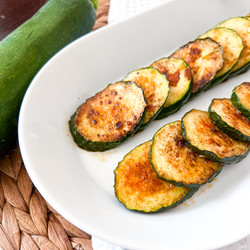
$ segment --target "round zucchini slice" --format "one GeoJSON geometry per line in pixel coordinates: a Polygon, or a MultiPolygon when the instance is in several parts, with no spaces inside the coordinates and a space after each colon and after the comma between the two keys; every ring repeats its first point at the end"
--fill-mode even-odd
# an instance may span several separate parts
{"type": "Polygon", "coordinates": [[[75,142],[79,147],[89,151],[104,151],[116,147],[137,131],[144,117],[146,102],[144,98],[143,90],[133,82],[120,81],[116,83],[108,85],[105,89],[101,91],[94,96],[90,98],[78,108],[75,114],[71,118],[69,123],[71,132],[75,142]]]}
{"type": "Polygon", "coordinates": [[[200,38],[204,38],[209,37],[215,41],[222,46],[223,50],[223,62],[224,60],[223,66],[218,72],[209,87],[211,87],[220,82],[224,80],[229,74],[230,73],[240,57],[242,51],[244,47],[241,38],[234,30],[223,27],[219,27],[212,29],[207,32],[199,37],[200,38]]]}
{"type": "Polygon", "coordinates": [[[150,212],[155,212],[163,209],[175,207],[193,195],[197,188],[178,187],[173,185],[158,178],[151,165],[149,157],[150,157],[150,148],[152,141],[149,141],[138,146],[127,154],[114,171],[115,177],[115,182],[114,187],[116,198],[129,209],[147,213],[150,212]]]}
{"type": "Polygon", "coordinates": [[[248,142],[250,142],[250,120],[247,119],[239,110],[234,107],[230,99],[229,99],[223,98],[225,99],[213,99],[209,108],[209,113],[210,117],[216,126],[230,137],[236,140],[248,142]]]}
{"type": "Polygon", "coordinates": [[[185,114],[182,119],[182,134],[184,138],[188,144],[194,151],[207,157],[212,160],[220,162],[224,164],[228,164],[237,162],[244,158],[247,154],[249,150],[249,144],[245,142],[237,141],[231,138],[217,128],[209,116],[209,112],[193,109],[185,114]]]}
{"type": "Polygon", "coordinates": [[[250,82],[245,82],[240,85],[234,88],[233,92],[231,96],[231,100],[234,106],[243,113],[243,115],[249,119],[250,121],[250,82]]]}
{"type": "Polygon", "coordinates": [[[164,104],[165,103],[169,93],[169,83],[165,75],[160,73],[157,69],[150,67],[146,67],[148,68],[143,68],[133,71],[127,75],[124,79],[126,81],[132,81],[134,82],[143,89],[147,105],[144,119],[141,125],[140,130],[144,129],[149,123],[151,121],[155,119],[162,109],[164,104]]]}
{"type": "Polygon", "coordinates": [[[167,124],[157,131],[153,138],[151,149],[151,158],[150,156],[151,163],[158,177],[164,180],[174,184],[178,186],[197,187],[208,182],[211,182],[220,172],[222,168],[222,164],[211,160],[203,156],[199,155],[192,151],[183,138],[181,132],[181,121],[177,121],[172,123],[167,124]]]}
{"type": "Polygon", "coordinates": [[[250,67],[250,20],[245,17],[235,17],[227,20],[219,24],[217,27],[224,27],[235,30],[240,36],[242,40],[244,47],[242,51],[241,55],[238,61],[232,70],[231,74],[230,72],[230,77],[238,74],[245,71],[246,70],[250,67]]]}
{"type": "Polygon", "coordinates": [[[197,39],[183,46],[173,53],[170,57],[176,57],[181,58],[190,66],[193,79],[193,83],[190,98],[192,98],[206,88],[207,88],[223,65],[223,48],[216,42],[210,38],[206,38],[202,39],[197,39]]]}
{"type": "Polygon", "coordinates": [[[179,58],[163,58],[150,65],[157,69],[162,73],[166,75],[166,77],[169,82],[169,87],[170,89],[169,94],[163,108],[156,118],[156,119],[160,119],[164,118],[173,113],[179,110],[189,97],[191,89],[192,81],[192,77],[190,67],[186,63],[186,62],[179,58]]]}

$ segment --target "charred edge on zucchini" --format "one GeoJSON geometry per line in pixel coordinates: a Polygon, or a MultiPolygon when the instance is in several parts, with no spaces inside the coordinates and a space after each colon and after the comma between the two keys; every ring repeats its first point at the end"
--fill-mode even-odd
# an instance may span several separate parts
{"type": "Polygon", "coordinates": [[[160,119],[164,118],[180,109],[182,105],[186,102],[189,97],[191,89],[192,83],[192,77],[190,67],[186,63],[186,62],[179,58],[173,58],[163,58],[159,60],[154,62],[151,66],[157,69],[162,73],[166,75],[167,80],[169,81],[169,85],[170,89],[169,94],[163,108],[156,118],[156,119],[160,119]]]}
{"type": "Polygon", "coordinates": [[[216,127],[212,120],[211,120],[207,111],[203,111],[194,109],[185,114],[182,119],[182,135],[183,137],[190,147],[193,150],[197,153],[205,156],[209,158],[214,161],[220,162],[224,164],[228,164],[238,162],[244,158],[247,154],[249,150],[249,143],[237,141],[229,137],[224,133],[216,127]]]}
{"type": "Polygon", "coordinates": [[[140,130],[144,129],[151,121],[155,119],[162,109],[165,103],[169,93],[169,83],[164,74],[162,74],[156,69],[152,67],[146,67],[148,68],[143,68],[135,70],[128,74],[124,79],[126,81],[132,81],[134,82],[143,89],[147,105],[144,119],[141,125],[140,130]]]}
{"type": "Polygon", "coordinates": [[[233,69],[237,62],[240,57],[242,51],[244,47],[241,38],[234,30],[223,27],[219,27],[212,29],[207,32],[199,37],[200,38],[204,38],[209,37],[215,41],[222,46],[223,50],[223,62],[224,60],[223,66],[218,72],[209,87],[210,88],[222,81],[228,76],[233,69]]]}
{"type": "Polygon", "coordinates": [[[234,106],[243,113],[244,116],[250,120],[250,82],[245,82],[240,85],[236,87],[233,91],[231,96],[231,100],[234,106]]]}
{"type": "Polygon", "coordinates": [[[118,165],[114,171],[115,179],[114,189],[116,198],[128,209],[146,213],[156,212],[175,207],[193,195],[197,190],[197,188],[193,188],[177,187],[158,178],[152,167],[149,159],[150,153],[150,147],[152,142],[149,141],[138,146],[128,153],[118,165]]]}
{"type": "Polygon", "coordinates": [[[121,81],[113,84],[108,85],[105,89],[101,91],[94,96],[90,98],[78,108],[75,114],[71,118],[69,122],[71,132],[75,142],[79,147],[89,151],[104,151],[116,147],[137,131],[144,117],[146,105],[142,89],[134,83],[121,81]]]}
{"type": "Polygon", "coordinates": [[[216,27],[224,27],[229,28],[236,31],[242,39],[242,40],[244,47],[243,49],[240,57],[229,76],[230,77],[235,76],[248,70],[250,66],[250,20],[245,17],[236,17],[228,19],[220,24],[216,27]]]}
{"type": "Polygon", "coordinates": [[[183,46],[171,55],[171,57],[176,57],[181,58],[190,66],[193,78],[193,83],[191,92],[190,99],[202,91],[207,88],[223,65],[223,49],[218,43],[214,41],[210,38],[205,38],[203,39],[197,39],[183,46]]]}
{"type": "Polygon", "coordinates": [[[233,106],[231,100],[229,99],[213,99],[210,105],[209,109],[209,113],[210,117],[216,126],[230,137],[236,140],[248,142],[250,142],[250,121],[238,110],[233,106]]]}
{"type": "Polygon", "coordinates": [[[162,128],[157,131],[153,138],[153,142],[152,142],[150,158],[152,166],[156,173],[158,177],[166,181],[178,186],[194,187],[198,187],[208,182],[211,182],[220,172],[222,168],[222,164],[213,161],[203,156],[199,155],[192,151],[183,138],[181,132],[181,121],[177,121],[163,126],[162,128]]]}

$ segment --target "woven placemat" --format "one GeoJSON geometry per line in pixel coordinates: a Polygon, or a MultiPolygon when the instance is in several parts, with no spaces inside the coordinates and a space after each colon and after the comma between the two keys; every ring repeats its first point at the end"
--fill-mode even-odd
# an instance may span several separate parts
{"type": "MultiPolygon", "coordinates": [[[[81,249],[88,250],[92,249],[91,236],[75,227],[54,210],[42,197],[32,183],[27,173],[21,157],[18,145],[13,150],[0,161],[0,249],[7,250],[17,249],[28,250],[35,250],[40,249],[45,250],[56,250],[81,249]]],[[[99,7],[97,13],[97,20],[94,29],[97,29],[107,24],[109,5],[109,0],[100,0],[99,7]]]]}

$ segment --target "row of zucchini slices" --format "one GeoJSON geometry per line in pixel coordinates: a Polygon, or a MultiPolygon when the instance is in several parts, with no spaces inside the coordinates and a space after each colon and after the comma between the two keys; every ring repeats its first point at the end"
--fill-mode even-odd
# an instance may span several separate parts
{"type": "Polygon", "coordinates": [[[151,140],[136,147],[125,156],[114,171],[115,177],[115,181],[114,188],[117,199],[129,209],[147,213],[159,211],[168,208],[175,207],[192,196],[197,191],[200,186],[212,181],[221,171],[224,165],[238,162],[246,156],[250,148],[250,82],[244,82],[233,90],[231,98],[213,99],[207,111],[193,109],[185,114],[180,121],[176,121],[165,125],[156,132],[151,140]]]}
{"type": "Polygon", "coordinates": [[[176,50],[172,55],[154,62],[149,67],[141,68],[129,73],[125,78],[118,82],[109,85],[104,89],[95,95],[88,99],[82,104],[72,116],[69,123],[71,133],[75,142],[79,147],[89,151],[103,151],[111,149],[119,145],[139,130],[144,129],[153,119],[161,119],[179,110],[184,103],[190,100],[203,91],[228,78],[247,70],[250,66],[250,16],[238,17],[228,19],[199,37],[176,50]]]}

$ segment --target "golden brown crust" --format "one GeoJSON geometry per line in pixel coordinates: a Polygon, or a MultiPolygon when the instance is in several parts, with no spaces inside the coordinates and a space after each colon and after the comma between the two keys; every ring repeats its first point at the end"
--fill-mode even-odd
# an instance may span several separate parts
{"type": "Polygon", "coordinates": [[[146,106],[142,90],[133,83],[117,82],[118,83],[107,85],[109,86],[89,99],[78,108],[74,122],[79,133],[85,138],[92,141],[106,142],[119,140],[120,139],[133,130],[140,120],[146,106]]]}
{"type": "Polygon", "coordinates": [[[220,70],[223,65],[223,60],[222,56],[223,52],[223,48],[210,38],[204,39],[198,39],[183,46],[171,55],[171,57],[176,57],[181,58],[190,66],[193,78],[193,83],[192,92],[196,92],[200,89],[204,87],[216,74],[218,70],[220,70]]]}
{"type": "Polygon", "coordinates": [[[217,77],[223,75],[229,71],[234,66],[241,54],[241,52],[244,46],[243,46],[241,37],[234,31],[230,29],[222,27],[218,27],[210,30],[200,37],[201,38],[209,37],[220,44],[223,48],[223,62],[224,60],[223,66],[219,72],[217,73],[217,77]]]}
{"type": "Polygon", "coordinates": [[[171,180],[176,182],[180,182],[185,185],[196,184],[203,184],[207,182],[211,177],[217,171],[221,168],[221,164],[212,161],[193,152],[187,144],[182,136],[181,131],[181,122],[177,121],[167,125],[157,132],[154,138],[151,153],[151,160],[154,167],[159,176],[167,180],[171,180]]]}
{"type": "Polygon", "coordinates": [[[149,158],[150,156],[150,147],[152,142],[150,141],[137,147],[124,157],[123,161],[119,163],[119,164],[115,171],[115,189],[117,198],[129,209],[142,210],[146,212],[157,210],[162,207],[170,205],[176,202],[186,195],[190,189],[188,188],[177,187],[158,178],[151,166],[149,158]]]}
{"type": "Polygon", "coordinates": [[[237,141],[232,139],[216,127],[210,118],[208,112],[194,109],[188,113],[184,116],[183,121],[185,128],[186,136],[192,145],[202,150],[212,152],[221,158],[237,156],[245,154],[248,151],[249,145],[248,143],[237,141]]]}
{"type": "Polygon", "coordinates": [[[190,68],[182,59],[178,58],[163,58],[153,63],[151,66],[157,69],[163,74],[165,74],[168,81],[169,81],[170,91],[166,102],[163,107],[167,107],[174,103],[183,97],[185,94],[187,90],[187,85],[189,86],[191,79],[191,70],[190,68]]]}
{"type": "Polygon", "coordinates": [[[249,110],[250,110],[250,82],[245,82],[235,88],[235,90],[234,90],[239,99],[240,103],[246,108],[249,110]]]}
{"type": "Polygon", "coordinates": [[[244,134],[245,135],[250,136],[250,120],[249,120],[238,110],[233,106],[231,100],[229,99],[214,99],[212,102],[211,106],[211,110],[216,112],[216,114],[220,116],[222,120],[228,124],[230,126],[238,130],[244,134]]]}

